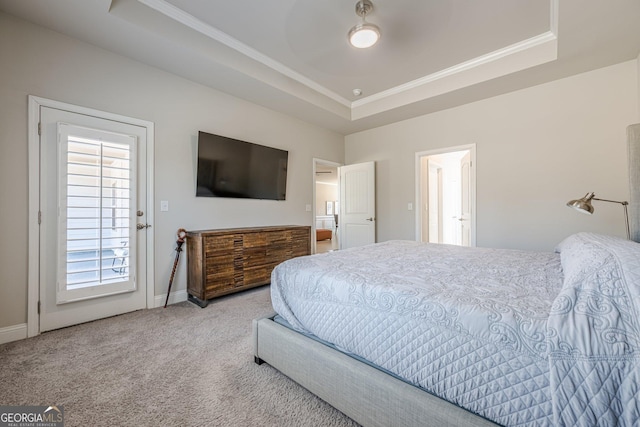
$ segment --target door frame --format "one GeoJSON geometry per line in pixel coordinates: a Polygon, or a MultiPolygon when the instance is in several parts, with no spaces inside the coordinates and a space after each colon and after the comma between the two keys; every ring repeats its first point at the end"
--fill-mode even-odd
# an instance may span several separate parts
{"type": "Polygon", "coordinates": [[[419,242],[422,241],[423,206],[422,196],[423,192],[423,181],[421,178],[421,161],[423,157],[460,151],[469,150],[471,162],[470,179],[471,229],[470,246],[476,246],[476,151],[476,143],[464,145],[449,147],[419,152],[415,152],[415,240],[419,242]]]}
{"type": "MultiPolygon", "coordinates": [[[[39,317],[40,283],[40,226],[39,222],[40,200],[40,137],[39,132],[40,108],[45,107],[127,123],[146,128],[146,134],[147,154],[146,158],[147,168],[146,174],[147,184],[147,222],[153,225],[154,213],[154,197],[153,186],[154,166],[153,162],[154,154],[154,122],[124,116],[35,96],[28,95],[28,135],[27,139],[28,147],[28,278],[27,337],[40,335],[39,317]]],[[[154,230],[147,234],[146,266],[147,280],[144,285],[146,290],[146,308],[154,307],[155,288],[154,283],[154,230]]]]}
{"type": "MultiPolygon", "coordinates": [[[[312,173],[312,202],[311,207],[312,215],[311,238],[311,253],[315,254],[317,250],[316,237],[316,214],[317,210],[316,195],[316,177],[317,165],[320,164],[324,165],[338,168],[344,165],[343,164],[318,158],[313,158],[312,173]]],[[[338,183],[338,197],[340,197],[340,187],[338,183]]],[[[338,241],[340,242],[339,236],[338,241]]]]}

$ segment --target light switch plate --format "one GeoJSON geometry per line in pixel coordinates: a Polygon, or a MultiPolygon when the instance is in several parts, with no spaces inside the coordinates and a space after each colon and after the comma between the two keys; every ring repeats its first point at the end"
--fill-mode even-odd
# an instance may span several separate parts
{"type": "Polygon", "coordinates": [[[160,211],[164,212],[169,211],[169,201],[164,200],[160,202],[160,211]]]}
{"type": "Polygon", "coordinates": [[[306,204],[305,209],[307,212],[311,212],[311,210],[312,206],[310,204],[306,204]]]}

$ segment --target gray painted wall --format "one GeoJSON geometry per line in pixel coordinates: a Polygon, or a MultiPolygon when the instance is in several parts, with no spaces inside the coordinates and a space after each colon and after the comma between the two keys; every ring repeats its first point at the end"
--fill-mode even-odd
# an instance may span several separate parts
{"type": "MultiPolygon", "coordinates": [[[[477,143],[478,245],[551,251],[560,239],[582,229],[624,236],[621,208],[617,205],[599,204],[593,217],[582,216],[564,206],[566,201],[594,190],[599,197],[623,200],[629,199],[626,147],[626,126],[639,121],[640,77],[636,60],[467,105],[343,137],[332,132],[193,83],[154,68],[0,13],[0,219],[5,228],[0,261],[0,329],[27,322],[27,95],[33,95],[155,122],[155,143],[155,295],[165,294],[174,255],[175,231],[180,227],[191,229],[277,224],[313,224],[313,212],[305,212],[305,204],[312,204],[312,158],[320,158],[340,163],[377,162],[377,227],[379,241],[395,238],[414,239],[415,211],[407,211],[407,202],[415,202],[414,152],[477,143]],[[198,129],[290,150],[287,202],[194,198],[195,141],[198,129]],[[159,212],[160,200],[170,201],[170,212],[159,212]]],[[[184,256],[172,289],[186,289],[184,256]]]]}
{"type": "MultiPolygon", "coordinates": [[[[0,216],[0,222],[6,226],[0,259],[0,328],[22,324],[27,321],[27,190],[27,96],[32,95],[155,122],[155,224],[155,295],[165,295],[174,258],[175,233],[178,228],[197,229],[289,224],[312,225],[313,212],[306,212],[305,205],[312,203],[313,179],[312,173],[313,157],[342,163],[344,154],[343,137],[335,133],[241,100],[90,45],[0,13],[0,216]],[[287,200],[283,202],[251,200],[195,198],[196,137],[200,130],[289,150],[287,200]],[[170,201],[170,212],[159,212],[160,200],[170,201]]],[[[187,287],[184,256],[171,290],[183,290],[187,287]]]]}
{"type": "Polygon", "coordinates": [[[375,160],[376,164],[377,202],[377,240],[415,239],[415,211],[407,211],[407,202],[415,202],[415,152],[476,143],[477,161],[477,246],[517,248],[533,250],[552,250],[561,239],[575,232],[583,230],[625,236],[622,207],[616,204],[596,202],[594,216],[582,215],[564,206],[568,200],[581,197],[589,191],[594,191],[598,197],[615,200],[629,200],[626,127],[638,121],[638,61],[634,60],[530,88],[347,136],[345,140],[345,160],[347,164],[375,160]]]}

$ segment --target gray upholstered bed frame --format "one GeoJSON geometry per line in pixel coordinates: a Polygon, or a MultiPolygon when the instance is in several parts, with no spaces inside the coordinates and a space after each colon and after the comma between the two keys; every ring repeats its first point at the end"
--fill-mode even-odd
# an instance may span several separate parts
{"type": "MultiPolygon", "coordinates": [[[[400,380],[275,322],[270,318],[253,320],[254,355],[257,363],[265,362],[289,377],[363,426],[431,426],[435,427],[486,426],[496,426],[496,424],[400,380]]],[[[640,242],[640,124],[628,126],[629,179],[630,183],[629,217],[632,240],[640,242]]]]}
{"type": "Polygon", "coordinates": [[[363,426],[409,426],[458,427],[462,426],[485,427],[497,425],[394,377],[277,323],[269,317],[253,321],[254,354],[257,363],[266,362],[363,426]]]}

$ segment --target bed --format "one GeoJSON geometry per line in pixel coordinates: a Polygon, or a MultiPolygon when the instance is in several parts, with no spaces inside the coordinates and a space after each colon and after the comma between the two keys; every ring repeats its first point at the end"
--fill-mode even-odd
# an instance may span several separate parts
{"type": "MultiPolygon", "coordinates": [[[[592,233],[578,233],[563,240],[552,254],[497,249],[467,248],[396,241],[290,260],[273,269],[271,290],[273,306],[278,315],[254,321],[254,344],[256,363],[267,362],[364,426],[541,426],[640,425],[640,243],[592,233]]],[[[632,183],[631,216],[637,225],[637,214],[637,185],[632,183]]],[[[640,230],[634,225],[632,235],[637,241],[640,230]]]]}

